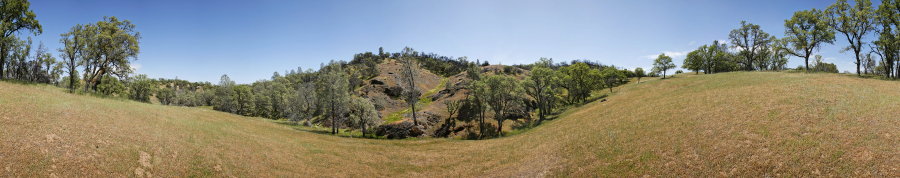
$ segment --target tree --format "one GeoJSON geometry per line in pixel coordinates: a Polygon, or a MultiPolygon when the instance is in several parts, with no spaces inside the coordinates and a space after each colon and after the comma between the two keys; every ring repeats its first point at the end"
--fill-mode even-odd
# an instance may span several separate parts
{"type": "Polygon", "coordinates": [[[677,66],[672,62],[672,58],[663,54],[661,54],[655,59],[654,64],[653,73],[657,73],[662,72],[663,74],[663,79],[665,79],[666,75],[666,71],[674,68],[677,66]]]}
{"type": "Polygon", "coordinates": [[[216,110],[228,112],[233,113],[237,113],[238,105],[234,98],[234,92],[233,87],[237,84],[226,75],[222,75],[219,83],[215,91],[215,97],[213,101],[213,108],[216,110]]]}
{"type": "Polygon", "coordinates": [[[483,85],[482,78],[483,78],[481,74],[482,70],[479,66],[475,65],[470,65],[466,70],[466,74],[470,81],[466,87],[470,91],[467,93],[467,99],[469,99],[469,104],[471,104],[478,114],[479,128],[479,134],[478,139],[482,139],[484,135],[485,117],[486,106],[483,93],[486,92],[485,86],[483,85]]]}
{"type": "Polygon", "coordinates": [[[447,119],[445,119],[443,124],[436,130],[434,136],[437,137],[445,137],[449,136],[451,132],[451,128],[455,127],[455,123],[457,123],[453,120],[453,116],[457,114],[460,110],[464,102],[463,102],[459,100],[445,100],[443,103],[445,106],[448,115],[447,119]]]}
{"type": "Polygon", "coordinates": [[[522,102],[518,97],[523,93],[522,88],[516,79],[508,76],[498,75],[493,75],[485,78],[483,82],[485,91],[482,93],[486,101],[494,113],[494,119],[498,122],[497,131],[500,136],[502,136],[502,129],[503,121],[507,118],[507,114],[511,112],[514,107],[522,102]]]}
{"type": "Polygon", "coordinates": [[[412,48],[406,47],[403,51],[400,61],[402,65],[401,72],[401,81],[403,89],[403,97],[406,102],[411,108],[411,112],[414,125],[418,126],[416,115],[416,105],[419,99],[421,92],[416,86],[415,78],[418,71],[418,65],[413,57],[417,54],[412,48]]]}
{"type": "Polygon", "coordinates": [[[314,115],[314,113],[318,108],[317,102],[318,100],[318,96],[316,92],[316,85],[313,83],[305,82],[300,84],[299,84],[297,88],[290,99],[291,104],[288,108],[290,109],[290,113],[289,117],[293,120],[298,121],[302,119],[306,119],[305,125],[311,125],[310,120],[314,115]]]}
{"type": "Polygon", "coordinates": [[[623,83],[627,80],[627,78],[623,72],[613,67],[606,67],[606,68],[601,71],[600,70],[600,75],[603,82],[602,82],[609,91],[612,92],[612,88],[619,85],[623,83]]]}
{"type": "Polygon", "coordinates": [[[729,35],[729,39],[730,39],[735,48],[739,49],[739,54],[743,56],[744,60],[739,61],[745,66],[745,70],[753,70],[754,62],[760,60],[760,53],[768,46],[771,41],[771,38],[769,34],[761,30],[760,26],[755,24],[749,23],[742,21],[740,28],[732,30],[729,35]]]}
{"type": "Polygon", "coordinates": [[[372,103],[367,99],[359,97],[352,97],[349,104],[349,114],[351,123],[349,124],[357,127],[361,129],[362,134],[363,138],[367,132],[367,128],[371,128],[376,127],[380,124],[381,120],[377,111],[372,103]]]}
{"type": "Polygon", "coordinates": [[[113,76],[124,77],[133,71],[130,65],[130,60],[136,60],[139,52],[138,40],[140,39],[140,33],[135,31],[135,25],[128,20],[120,21],[115,17],[104,17],[104,19],[94,24],[87,25],[85,29],[90,42],[86,44],[87,48],[83,52],[86,76],[85,78],[89,87],[94,88],[101,82],[104,76],[113,76]]]}
{"type": "Polygon", "coordinates": [[[814,51],[824,43],[832,44],[834,40],[834,31],[828,24],[828,20],[825,19],[825,14],[819,10],[813,9],[811,10],[807,10],[795,12],[792,18],[785,21],[785,32],[786,38],[793,48],[791,54],[799,57],[803,57],[805,61],[806,70],[809,70],[809,59],[814,51]]]}
{"type": "Polygon", "coordinates": [[[558,75],[555,71],[549,68],[552,63],[548,58],[541,58],[533,67],[530,74],[527,78],[524,83],[526,93],[536,100],[538,109],[538,117],[539,115],[538,125],[545,119],[550,105],[549,101],[552,96],[553,83],[558,75]]]}
{"type": "Polygon", "coordinates": [[[332,61],[327,65],[323,65],[320,70],[316,82],[317,93],[320,97],[320,101],[325,105],[321,108],[326,112],[327,116],[331,118],[332,134],[338,134],[338,117],[343,117],[346,112],[348,103],[350,99],[349,88],[349,81],[347,75],[342,67],[342,63],[336,61],[332,61]]]}
{"type": "Polygon", "coordinates": [[[567,96],[569,99],[569,103],[583,102],[589,97],[590,93],[594,86],[596,86],[595,82],[597,78],[591,78],[590,75],[591,69],[586,63],[578,62],[571,65],[563,67],[560,70],[562,74],[561,78],[563,85],[562,85],[568,92],[567,96]]]}
{"type": "Polygon", "coordinates": [[[637,77],[638,81],[639,82],[641,78],[646,76],[645,72],[643,68],[642,68],[639,67],[634,69],[635,76],[637,77]]]}
{"type": "Polygon", "coordinates": [[[130,99],[142,102],[150,102],[150,97],[153,93],[154,86],[154,82],[145,75],[141,74],[133,77],[129,78],[128,82],[129,96],[130,99]]]}
{"type": "Polygon", "coordinates": [[[863,59],[861,55],[862,47],[865,44],[862,40],[869,32],[874,30],[875,26],[874,26],[876,14],[872,7],[872,4],[870,0],[856,0],[855,5],[851,7],[847,0],[839,0],[827,8],[826,13],[830,21],[830,25],[834,30],[844,34],[850,45],[845,49],[852,49],[856,58],[857,75],[861,75],[860,68],[863,59]]]}
{"type": "Polygon", "coordinates": [[[253,94],[253,89],[250,85],[243,84],[237,85],[232,88],[234,92],[233,95],[233,99],[236,103],[237,108],[236,109],[236,114],[247,116],[252,116],[256,110],[254,102],[255,98],[253,94]]]}
{"type": "Polygon", "coordinates": [[[690,70],[695,71],[695,74],[699,74],[699,71],[703,69],[703,60],[702,51],[696,50],[688,53],[686,59],[685,57],[684,63],[681,67],[690,70]]]}
{"type": "Polygon", "coordinates": [[[67,70],[69,74],[68,80],[69,84],[69,92],[74,94],[76,80],[77,78],[78,72],[76,68],[81,65],[80,58],[81,52],[85,47],[84,29],[82,25],[77,25],[72,27],[69,32],[61,34],[60,42],[63,43],[63,47],[58,50],[60,53],[60,57],[64,59],[67,70]]]}
{"type": "MultiPolygon", "coordinates": [[[[165,87],[160,89],[156,90],[156,97],[162,105],[167,105],[174,104],[175,96],[176,95],[174,90],[173,89],[168,87],[165,87]]],[[[230,97],[232,96],[227,96],[230,97]]]]}
{"type": "MultiPolygon", "coordinates": [[[[877,40],[872,43],[875,44],[873,52],[877,54],[882,58],[880,67],[876,67],[877,73],[883,74],[887,78],[892,78],[898,76],[894,74],[894,65],[900,56],[897,51],[900,51],[900,39],[897,38],[900,34],[898,27],[900,27],[900,1],[894,0],[883,0],[876,12],[878,13],[876,22],[882,27],[879,29],[875,29],[879,36],[877,40]]],[[[896,70],[900,71],[900,67],[896,70]]]]}
{"type": "Polygon", "coordinates": [[[42,27],[36,19],[36,15],[30,8],[30,3],[26,0],[3,0],[0,4],[0,30],[0,50],[0,80],[4,79],[5,75],[4,70],[5,70],[4,65],[7,61],[7,55],[10,49],[10,43],[15,34],[23,30],[31,32],[34,35],[38,35],[42,33],[42,27]]]}
{"type": "Polygon", "coordinates": [[[769,56],[771,59],[770,70],[778,71],[780,70],[784,70],[786,65],[788,61],[789,49],[787,42],[787,40],[783,39],[775,39],[772,43],[772,48],[771,46],[769,56]]]}

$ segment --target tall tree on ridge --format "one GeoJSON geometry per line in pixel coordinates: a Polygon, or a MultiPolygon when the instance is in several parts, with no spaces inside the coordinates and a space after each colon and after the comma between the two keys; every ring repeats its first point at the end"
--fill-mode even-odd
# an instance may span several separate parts
{"type": "Polygon", "coordinates": [[[785,20],[786,38],[793,48],[793,50],[789,52],[796,56],[805,58],[805,67],[808,72],[809,68],[809,59],[814,51],[824,43],[832,44],[835,38],[833,29],[828,24],[828,20],[824,19],[826,15],[821,11],[813,9],[795,12],[791,19],[785,20]]]}
{"type": "Polygon", "coordinates": [[[837,31],[844,34],[850,45],[844,50],[849,49],[853,50],[856,60],[857,75],[861,75],[860,70],[863,58],[861,51],[864,44],[863,39],[868,33],[874,30],[875,14],[870,0],[856,0],[856,4],[851,7],[847,0],[837,0],[836,3],[828,7],[826,13],[829,18],[831,26],[837,31]]]}
{"type": "Polygon", "coordinates": [[[740,61],[744,66],[746,70],[754,70],[754,62],[760,60],[761,53],[770,43],[772,38],[769,34],[761,30],[760,26],[755,24],[749,23],[742,21],[741,23],[741,27],[730,32],[729,37],[733,46],[739,50],[739,54],[745,58],[740,61]]]}

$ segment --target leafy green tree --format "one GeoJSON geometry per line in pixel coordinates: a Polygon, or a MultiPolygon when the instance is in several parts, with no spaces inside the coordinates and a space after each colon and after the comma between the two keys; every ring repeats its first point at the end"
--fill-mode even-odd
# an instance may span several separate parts
{"type": "Polygon", "coordinates": [[[832,44],[835,38],[833,29],[829,25],[829,23],[823,12],[816,9],[808,10],[795,12],[792,18],[785,21],[785,32],[786,38],[793,48],[790,54],[804,58],[806,66],[806,70],[809,70],[809,57],[811,56],[815,49],[819,48],[824,43],[832,44]]]}
{"type": "Polygon", "coordinates": [[[317,91],[319,98],[322,103],[322,109],[326,111],[327,116],[331,118],[332,134],[338,134],[339,117],[343,117],[347,110],[347,106],[350,99],[349,81],[347,75],[342,67],[342,63],[336,61],[332,61],[327,65],[323,65],[320,70],[316,83],[317,91]]]}
{"type": "Polygon", "coordinates": [[[494,119],[498,122],[497,133],[502,137],[502,126],[509,113],[514,112],[512,109],[517,105],[521,105],[522,100],[519,98],[524,92],[521,86],[517,80],[509,76],[499,75],[493,75],[487,77],[482,81],[484,85],[484,98],[492,110],[494,115],[494,119]]]}
{"type": "Polygon", "coordinates": [[[637,77],[638,81],[639,82],[641,78],[646,76],[645,72],[643,68],[642,68],[639,67],[634,69],[635,76],[637,77]]]}
{"type": "Polygon", "coordinates": [[[226,75],[222,75],[219,83],[215,91],[215,98],[213,102],[213,108],[216,110],[228,112],[233,113],[238,113],[238,104],[234,97],[235,94],[233,89],[236,84],[226,75]]]}
{"type": "Polygon", "coordinates": [[[0,4],[0,34],[0,60],[0,81],[6,76],[4,66],[7,62],[7,58],[10,50],[10,42],[15,38],[14,35],[22,31],[29,31],[34,35],[38,35],[42,33],[42,27],[36,18],[36,14],[30,9],[30,2],[26,0],[3,0],[0,4]]]}
{"type": "MultiPolygon", "coordinates": [[[[168,87],[164,87],[157,90],[156,91],[156,97],[162,105],[169,105],[174,104],[176,95],[174,89],[168,87]]],[[[230,97],[232,96],[227,96],[230,97]]]]}
{"type": "Polygon", "coordinates": [[[695,71],[695,75],[700,73],[698,72],[704,68],[703,63],[703,52],[698,50],[696,50],[688,53],[686,57],[682,66],[684,68],[690,70],[695,71]]]}
{"type": "MultiPolygon", "coordinates": [[[[881,57],[880,67],[876,67],[876,69],[880,68],[877,73],[884,75],[887,78],[893,78],[897,76],[894,72],[894,66],[900,56],[897,51],[900,51],[900,39],[897,38],[900,34],[900,8],[900,1],[896,0],[883,0],[876,11],[877,13],[877,18],[876,22],[882,27],[877,30],[879,39],[873,42],[875,44],[873,52],[881,57]]],[[[897,65],[898,69],[896,70],[900,71],[900,65],[897,65]]]]}
{"type": "Polygon", "coordinates": [[[234,92],[233,98],[237,105],[237,110],[236,114],[247,116],[253,116],[255,110],[256,110],[254,102],[255,100],[252,87],[249,85],[241,84],[243,85],[237,85],[231,88],[235,91],[234,92]]]}
{"type": "Polygon", "coordinates": [[[556,71],[551,69],[548,63],[549,59],[543,58],[534,65],[529,76],[527,78],[524,83],[526,93],[536,100],[536,103],[538,108],[539,124],[545,119],[550,105],[549,101],[552,96],[553,98],[553,84],[557,76],[556,71]]]}
{"type": "Polygon", "coordinates": [[[672,58],[664,54],[660,54],[654,61],[654,64],[653,73],[662,73],[663,79],[665,79],[666,75],[666,71],[674,68],[677,66],[672,62],[672,58]]]}
{"type": "Polygon", "coordinates": [[[297,88],[290,98],[290,103],[289,107],[287,107],[290,111],[289,118],[295,121],[305,120],[305,125],[309,126],[311,125],[310,120],[315,114],[314,112],[318,109],[318,96],[316,92],[316,84],[309,82],[305,82],[298,85],[297,88]]]}
{"type": "Polygon", "coordinates": [[[619,85],[624,84],[624,83],[627,79],[627,78],[623,72],[613,67],[607,67],[601,71],[600,74],[601,78],[603,81],[604,86],[609,89],[610,92],[613,92],[612,88],[619,85]]]}
{"type": "Polygon", "coordinates": [[[570,103],[576,103],[585,101],[589,96],[591,91],[596,85],[596,78],[592,78],[589,76],[591,71],[590,66],[584,63],[579,62],[568,66],[563,67],[559,70],[563,74],[561,79],[563,84],[562,86],[568,91],[567,97],[568,97],[570,103]]]}
{"type": "Polygon", "coordinates": [[[150,96],[154,94],[153,88],[154,90],[154,82],[145,75],[141,74],[133,77],[129,78],[128,82],[129,96],[130,99],[142,102],[150,102],[150,96]]]}
{"type": "Polygon", "coordinates": [[[745,59],[739,61],[745,68],[745,70],[753,70],[754,66],[754,62],[761,60],[760,55],[770,43],[772,39],[770,35],[762,30],[759,25],[748,23],[742,20],[740,28],[732,30],[729,35],[731,42],[739,51],[738,53],[745,59]]]}
{"type": "Polygon", "coordinates": [[[132,72],[130,65],[130,60],[136,60],[138,54],[140,50],[138,43],[140,37],[140,33],[135,31],[135,25],[128,20],[120,21],[115,17],[104,17],[103,20],[85,27],[86,35],[90,42],[86,44],[87,48],[81,52],[83,52],[86,76],[85,79],[90,87],[95,87],[101,80],[103,76],[113,76],[123,77],[132,72]]]}
{"type": "Polygon", "coordinates": [[[103,77],[102,80],[97,87],[97,91],[101,94],[105,96],[118,97],[124,97],[125,91],[126,93],[126,88],[124,84],[119,80],[115,77],[107,76],[108,77],[103,77]]]}
{"type": "Polygon", "coordinates": [[[350,100],[349,107],[350,125],[354,126],[361,129],[362,135],[364,138],[366,133],[368,133],[367,128],[372,128],[376,127],[380,124],[382,120],[379,116],[379,114],[372,103],[372,102],[367,99],[359,97],[353,97],[350,100]]]}
{"type": "Polygon", "coordinates": [[[861,75],[860,68],[862,63],[863,57],[861,53],[864,44],[863,39],[870,32],[875,30],[875,19],[877,14],[873,8],[870,0],[854,0],[856,1],[855,5],[851,7],[847,0],[838,0],[829,7],[825,12],[831,21],[829,23],[835,31],[844,34],[850,45],[845,49],[852,49],[856,58],[857,75],[861,75]]]}

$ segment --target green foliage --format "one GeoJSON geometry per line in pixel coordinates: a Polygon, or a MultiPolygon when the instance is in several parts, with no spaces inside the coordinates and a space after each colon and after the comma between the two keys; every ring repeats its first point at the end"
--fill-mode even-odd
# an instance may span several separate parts
{"type": "Polygon", "coordinates": [[[138,42],[140,38],[140,33],[135,31],[135,25],[128,20],[120,21],[115,17],[104,17],[102,21],[92,24],[85,25],[83,34],[87,42],[81,54],[83,63],[85,66],[86,79],[91,87],[95,87],[100,76],[111,75],[111,76],[124,77],[131,73],[132,69],[130,65],[130,60],[136,60],[138,54],[140,50],[138,42]]]}
{"type": "Polygon", "coordinates": [[[175,92],[172,88],[166,87],[155,90],[157,91],[156,92],[156,97],[162,105],[169,105],[175,102],[175,92]]]}
{"type": "Polygon", "coordinates": [[[327,65],[323,65],[320,70],[316,83],[317,93],[321,103],[320,108],[324,110],[324,114],[330,118],[330,124],[332,127],[332,134],[337,134],[339,121],[347,111],[347,106],[350,99],[349,87],[349,83],[347,75],[342,67],[342,63],[336,61],[332,61],[327,65]]]}
{"type": "Polygon", "coordinates": [[[105,76],[107,77],[102,77],[102,78],[97,86],[97,92],[102,95],[115,97],[122,96],[124,97],[124,94],[126,94],[126,88],[124,84],[118,78],[111,76],[105,76]]]}
{"type": "Polygon", "coordinates": [[[219,82],[218,86],[215,91],[215,97],[213,101],[213,108],[216,110],[228,112],[233,113],[238,113],[238,104],[234,97],[235,93],[233,89],[236,84],[226,75],[222,75],[219,82]]]}
{"type": "Polygon", "coordinates": [[[653,72],[651,73],[662,73],[663,78],[667,77],[666,76],[666,71],[674,68],[677,66],[672,62],[672,58],[664,54],[660,54],[654,61],[653,66],[654,64],[653,72]]]}
{"type": "Polygon", "coordinates": [[[30,9],[30,3],[26,0],[4,0],[0,5],[0,32],[0,57],[0,79],[4,79],[8,75],[4,72],[8,70],[4,66],[7,62],[8,53],[13,46],[7,45],[16,38],[12,35],[17,34],[21,31],[28,31],[34,35],[38,35],[42,33],[42,27],[36,18],[36,14],[30,9]]]}
{"type": "Polygon", "coordinates": [[[641,80],[639,79],[646,76],[645,72],[643,68],[642,68],[639,67],[634,69],[635,77],[639,78],[638,79],[639,82],[641,80]]]}
{"type": "Polygon", "coordinates": [[[379,116],[379,114],[372,103],[368,99],[357,97],[351,97],[349,104],[349,120],[348,125],[353,127],[358,128],[362,131],[363,137],[368,132],[367,128],[372,128],[376,127],[381,124],[382,120],[379,116]]]}
{"type": "Polygon", "coordinates": [[[695,73],[699,73],[699,71],[703,69],[703,51],[697,50],[689,52],[684,60],[682,67],[683,68],[690,70],[695,71],[695,73]]]}
{"type": "Polygon", "coordinates": [[[786,39],[792,47],[791,54],[804,58],[807,70],[809,69],[809,57],[813,54],[814,50],[818,48],[824,43],[832,44],[835,38],[834,31],[829,25],[829,22],[823,12],[816,9],[795,12],[792,18],[785,21],[786,32],[785,30],[786,39]]]}
{"type": "Polygon", "coordinates": [[[478,92],[490,107],[494,115],[494,119],[498,122],[497,131],[502,137],[502,127],[503,121],[507,119],[511,113],[520,113],[525,111],[524,104],[522,96],[524,92],[520,84],[516,79],[509,76],[499,75],[492,75],[487,77],[483,80],[479,81],[483,87],[478,88],[482,91],[478,92]]]}
{"type": "Polygon", "coordinates": [[[770,44],[774,38],[767,33],[761,30],[760,26],[755,24],[749,23],[742,21],[740,28],[732,30],[729,35],[729,39],[731,40],[731,44],[735,46],[739,50],[737,54],[742,57],[737,62],[746,70],[754,70],[755,66],[754,64],[764,59],[765,52],[767,52],[770,44]]]}
{"type": "Polygon", "coordinates": [[[627,76],[620,70],[616,69],[612,67],[608,67],[600,71],[600,77],[603,81],[602,83],[604,84],[605,88],[608,88],[612,93],[612,88],[616,86],[618,86],[627,83],[627,76]]]}
{"type": "Polygon", "coordinates": [[[838,73],[839,72],[835,64],[831,63],[827,63],[823,61],[822,56],[816,54],[815,59],[816,59],[813,65],[812,70],[816,72],[836,73],[838,73]]]}
{"type": "Polygon", "coordinates": [[[560,80],[561,86],[567,90],[567,98],[569,101],[569,103],[577,103],[584,102],[590,96],[590,92],[597,86],[597,78],[591,78],[591,70],[589,66],[585,63],[574,63],[574,64],[567,66],[562,67],[560,70],[561,75],[560,80]]]}
{"type": "Polygon", "coordinates": [[[150,102],[150,97],[154,92],[155,82],[151,79],[147,78],[147,76],[143,74],[129,78],[128,83],[129,97],[130,99],[143,102],[150,102]]]}
{"type": "Polygon", "coordinates": [[[845,34],[849,44],[850,45],[844,49],[852,49],[856,57],[857,73],[859,75],[861,74],[860,69],[863,62],[862,49],[864,44],[863,39],[870,32],[875,30],[875,22],[876,14],[873,8],[870,0],[856,0],[855,5],[851,7],[847,0],[838,0],[828,8],[825,13],[830,20],[829,24],[836,31],[845,34]]]}

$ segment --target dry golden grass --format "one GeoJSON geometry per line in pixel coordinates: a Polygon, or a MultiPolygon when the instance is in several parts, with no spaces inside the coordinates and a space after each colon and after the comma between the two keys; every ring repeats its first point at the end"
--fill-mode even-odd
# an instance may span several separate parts
{"type": "Polygon", "coordinates": [[[249,118],[203,109],[152,105],[128,101],[69,95],[53,87],[0,83],[0,177],[13,176],[223,176],[251,177],[320,176],[358,177],[363,176],[437,177],[508,176],[695,176],[699,177],[752,176],[796,177],[801,176],[900,176],[900,83],[827,74],[741,72],[710,75],[682,74],[673,79],[655,80],[620,87],[606,102],[596,102],[573,109],[557,119],[524,133],[497,139],[474,141],[442,139],[394,140],[353,139],[305,132],[257,118],[249,118]]]}

